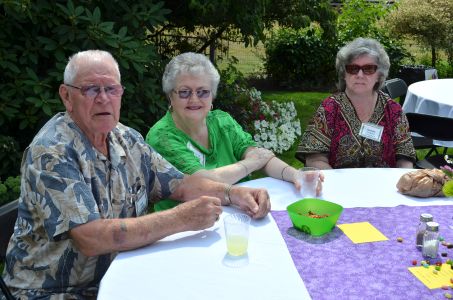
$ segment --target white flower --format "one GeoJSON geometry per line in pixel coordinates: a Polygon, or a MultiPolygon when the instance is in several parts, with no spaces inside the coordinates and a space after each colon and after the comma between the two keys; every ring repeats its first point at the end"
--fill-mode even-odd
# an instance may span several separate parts
{"type": "Polygon", "coordinates": [[[256,117],[264,115],[265,119],[263,120],[253,120],[253,129],[254,127],[253,137],[258,146],[271,150],[277,153],[281,153],[288,150],[297,140],[297,137],[301,135],[300,121],[297,117],[297,112],[295,108],[294,102],[290,101],[286,102],[282,102],[272,101],[267,103],[262,100],[260,91],[253,88],[249,90],[244,90],[248,95],[253,104],[259,106],[259,112],[256,117]]]}

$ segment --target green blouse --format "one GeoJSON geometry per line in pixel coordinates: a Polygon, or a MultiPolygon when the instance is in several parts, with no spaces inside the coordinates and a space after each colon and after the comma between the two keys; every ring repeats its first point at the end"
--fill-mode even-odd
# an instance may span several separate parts
{"type": "MultiPolygon", "coordinates": [[[[192,174],[201,169],[212,169],[232,164],[242,159],[247,148],[256,145],[251,135],[243,130],[241,126],[227,113],[220,110],[215,110],[209,112],[206,118],[210,148],[208,149],[198,143],[181,130],[177,128],[169,111],[150,129],[146,137],[146,142],[179,170],[186,174],[192,174]]],[[[162,200],[154,206],[156,211],[173,207],[179,202],[171,200],[162,200]]]]}

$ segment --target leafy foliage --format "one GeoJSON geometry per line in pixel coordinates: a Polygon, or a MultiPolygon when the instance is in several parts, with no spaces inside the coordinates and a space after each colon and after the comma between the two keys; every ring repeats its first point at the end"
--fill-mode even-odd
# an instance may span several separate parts
{"type": "Polygon", "coordinates": [[[453,1],[449,0],[401,0],[398,5],[398,9],[391,12],[386,19],[386,23],[393,34],[400,36],[408,36],[416,39],[424,45],[433,49],[432,65],[435,66],[436,62],[436,53],[435,49],[445,49],[448,55],[450,65],[453,66],[453,45],[451,41],[453,40],[453,1]]]}
{"type": "Polygon", "coordinates": [[[29,143],[43,123],[56,112],[64,110],[57,92],[63,77],[63,73],[68,57],[78,51],[89,49],[103,49],[111,52],[119,63],[122,75],[122,82],[127,87],[123,99],[122,117],[121,121],[143,132],[154,122],[158,113],[164,109],[165,101],[160,95],[160,88],[158,84],[161,72],[161,61],[154,48],[147,40],[148,30],[163,23],[169,11],[163,8],[163,2],[145,1],[138,3],[134,1],[82,1],[75,3],[71,1],[13,1],[1,1],[0,8],[0,68],[0,135],[9,135],[18,141],[22,150],[29,143]]]}
{"type": "Polygon", "coordinates": [[[376,39],[383,45],[390,59],[391,65],[389,73],[390,78],[395,76],[400,66],[403,59],[409,56],[409,53],[404,49],[403,42],[389,34],[386,25],[386,17],[391,11],[395,9],[395,5],[389,5],[386,0],[378,0],[373,2],[365,0],[346,0],[342,8],[342,13],[339,15],[337,24],[340,46],[358,37],[367,37],[376,39]]]}
{"type": "Polygon", "coordinates": [[[335,44],[323,38],[323,30],[314,24],[309,27],[300,29],[284,28],[278,29],[272,33],[265,45],[266,59],[265,66],[268,74],[273,81],[280,82],[281,86],[293,87],[295,86],[300,87],[306,85],[311,86],[333,82],[335,69],[334,70],[336,48],[335,44]]]}
{"type": "Polygon", "coordinates": [[[13,177],[9,176],[3,183],[0,179],[0,206],[7,203],[15,200],[19,197],[20,193],[20,176],[13,177]]]}
{"type": "Polygon", "coordinates": [[[0,135],[0,162],[1,160],[0,169],[0,178],[5,178],[10,175],[19,175],[19,167],[21,158],[21,154],[18,144],[13,137],[0,135]]]}
{"type": "Polygon", "coordinates": [[[328,0],[283,0],[279,1],[267,0],[251,0],[247,1],[237,0],[193,0],[189,1],[167,0],[166,5],[172,12],[168,17],[168,21],[163,28],[153,32],[151,34],[159,44],[164,46],[167,53],[159,52],[170,57],[182,50],[187,51],[204,52],[212,45],[221,51],[226,49],[224,42],[230,41],[243,42],[246,46],[253,45],[265,40],[265,29],[271,29],[276,23],[282,26],[307,27],[311,21],[319,22],[326,33],[326,38],[335,40],[335,20],[336,16],[328,0]]]}
{"type": "Polygon", "coordinates": [[[226,68],[220,71],[221,80],[219,84],[217,96],[213,104],[216,109],[220,109],[227,112],[241,125],[244,130],[248,131],[248,127],[253,116],[253,112],[250,108],[250,100],[245,91],[247,91],[247,85],[243,75],[235,66],[239,61],[233,56],[229,61],[226,68]]]}

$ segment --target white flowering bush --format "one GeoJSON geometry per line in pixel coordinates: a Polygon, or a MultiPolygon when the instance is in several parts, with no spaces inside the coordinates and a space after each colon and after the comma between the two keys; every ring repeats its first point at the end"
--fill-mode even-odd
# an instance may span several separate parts
{"type": "Polygon", "coordinates": [[[277,153],[281,153],[291,148],[297,139],[297,137],[301,135],[301,128],[299,119],[297,117],[297,113],[293,101],[281,102],[272,101],[269,103],[264,102],[261,98],[261,93],[253,88],[248,91],[251,101],[253,116],[253,126],[250,126],[254,139],[259,147],[263,147],[277,153]]]}

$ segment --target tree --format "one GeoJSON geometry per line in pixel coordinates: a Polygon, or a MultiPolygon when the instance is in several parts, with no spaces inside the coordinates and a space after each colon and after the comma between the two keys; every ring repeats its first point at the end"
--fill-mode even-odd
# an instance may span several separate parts
{"type": "MultiPolygon", "coordinates": [[[[49,1],[5,0],[0,3],[0,142],[9,141],[8,136],[18,142],[18,146],[5,147],[6,144],[0,144],[1,150],[10,149],[10,153],[19,152],[27,146],[42,124],[56,112],[64,109],[58,95],[58,86],[63,80],[63,72],[69,55],[85,49],[101,49],[110,51],[119,63],[126,91],[123,97],[122,122],[144,133],[160,116],[166,105],[166,101],[161,95],[159,83],[162,72],[161,61],[154,47],[147,39],[148,30],[163,23],[169,10],[163,8],[163,2],[151,1],[110,1],[79,1],[75,3],[71,1],[49,1]]],[[[18,162],[14,161],[15,168],[9,168],[10,175],[19,171],[18,162]]],[[[13,159],[14,155],[8,155],[7,159],[13,159]]]]}
{"type": "Polygon", "coordinates": [[[397,10],[392,11],[385,20],[391,32],[399,36],[404,36],[414,38],[427,47],[431,48],[432,60],[432,66],[435,67],[437,59],[436,49],[445,49],[448,54],[450,65],[453,65],[453,1],[449,0],[401,0],[398,4],[397,10]]]}
{"type": "Polygon", "coordinates": [[[246,46],[253,45],[265,40],[265,30],[273,27],[276,22],[283,26],[294,26],[298,28],[308,26],[314,20],[319,22],[330,39],[335,39],[335,24],[336,16],[329,4],[329,0],[284,0],[280,1],[264,0],[195,0],[189,1],[167,0],[164,6],[172,11],[165,26],[150,34],[159,45],[160,53],[169,56],[185,51],[205,52],[211,46],[222,48],[221,40],[238,41],[243,42],[246,46]]]}
{"type": "Polygon", "coordinates": [[[391,67],[389,73],[389,77],[396,75],[402,60],[409,55],[403,46],[402,41],[390,35],[383,21],[390,12],[395,9],[395,5],[389,5],[387,0],[377,0],[373,2],[365,0],[346,0],[343,5],[342,12],[339,16],[337,24],[340,46],[358,37],[367,37],[376,39],[383,45],[391,61],[391,67]]]}

